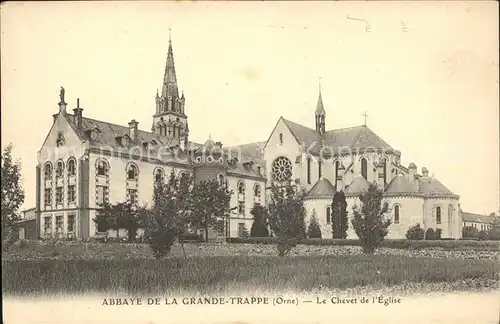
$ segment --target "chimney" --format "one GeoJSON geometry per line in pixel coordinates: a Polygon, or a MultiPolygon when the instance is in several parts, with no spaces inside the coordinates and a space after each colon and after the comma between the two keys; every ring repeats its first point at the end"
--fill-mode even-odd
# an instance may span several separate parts
{"type": "Polygon", "coordinates": [[[82,113],[83,109],[81,108],[80,107],[79,102],[79,98],[77,98],[77,106],[74,110],[73,108],[74,116],[74,121],[77,127],[77,129],[82,130],[82,113]]]}
{"type": "Polygon", "coordinates": [[[429,172],[426,167],[423,167],[422,169],[422,173],[423,177],[427,177],[429,176],[429,172]]]}
{"type": "Polygon", "coordinates": [[[222,148],[222,143],[219,141],[214,144],[220,148],[222,148]]]}
{"type": "Polygon", "coordinates": [[[416,185],[417,167],[412,161],[409,165],[408,170],[409,168],[409,180],[411,184],[415,186],[416,185]]]}
{"type": "Polygon", "coordinates": [[[132,141],[135,141],[137,136],[138,128],[138,122],[133,119],[128,123],[129,127],[129,135],[132,141]]]}

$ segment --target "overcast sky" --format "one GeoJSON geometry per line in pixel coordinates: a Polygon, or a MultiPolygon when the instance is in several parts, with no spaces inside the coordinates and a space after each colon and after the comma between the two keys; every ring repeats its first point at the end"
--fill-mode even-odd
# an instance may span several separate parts
{"type": "Polygon", "coordinates": [[[64,85],[70,112],[79,97],[84,116],[125,125],[133,118],[139,121],[139,129],[150,130],[154,111],[156,89],[161,86],[171,26],[178,83],[185,93],[191,141],[204,142],[209,136],[228,145],[266,140],[280,116],[313,127],[320,77],[325,108],[327,130],[363,124],[363,111],[368,113],[368,126],[393,147],[402,151],[402,164],[414,162],[420,170],[424,166],[452,191],[460,195],[462,209],[469,212],[488,213],[499,210],[498,19],[496,2],[390,2],[271,2],[228,3],[224,2],[142,3],[129,2],[3,3],[1,9],[1,52],[2,146],[11,141],[15,146],[14,156],[21,159],[26,197],[25,207],[35,206],[35,177],[36,155],[52,124],[52,114],[57,113],[60,87],[64,85]],[[369,25],[369,33],[364,22],[346,17],[366,20],[369,25]]]}

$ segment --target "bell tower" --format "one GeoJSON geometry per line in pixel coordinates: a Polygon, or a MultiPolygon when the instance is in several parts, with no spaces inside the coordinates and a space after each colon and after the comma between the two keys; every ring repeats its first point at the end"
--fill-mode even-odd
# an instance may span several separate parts
{"type": "Polygon", "coordinates": [[[156,93],[156,111],[153,118],[152,132],[160,136],[165,136],[172,140],[187,143],[189,131],[187,121],[187,116],[185,113],[185,97],[183,91],[179,97],[179,92],[176,75],[171,38],[169,34],[169,42],[167,58],[162,87],[161,94],[156,93]]]}

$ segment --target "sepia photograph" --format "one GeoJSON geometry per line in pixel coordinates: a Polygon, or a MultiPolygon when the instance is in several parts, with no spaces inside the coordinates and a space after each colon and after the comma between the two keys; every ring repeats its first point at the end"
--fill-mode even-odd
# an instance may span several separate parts
{"type": "Polygon", "coordinates": [[[1,4],[2,274],[3,324],[32,323],[369,323],[461,323],[500,324],[500,186],[498,2],[490,1],[334,1],[254,2],[218,1],[28,2],[14,1],[1,4]]]}

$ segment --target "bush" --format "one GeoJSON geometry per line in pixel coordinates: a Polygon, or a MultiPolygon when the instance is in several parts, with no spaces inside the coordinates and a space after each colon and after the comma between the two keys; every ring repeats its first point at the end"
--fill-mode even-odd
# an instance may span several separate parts
{"type": "Polygon", "coordinates": [[[405,235],[408,240],[423,240],[424,236],[424,231],[420,226],[420,224],[416,224],[408,229],[405,235]]]}
{"type": "Polygon", "coordinates": [[[425,240],[434,240],[436,239],[436,235],[434,229],[430,228],[426,230],[425,236],[425,240]]]}
{"type": "Polygon", "coordinates": [[[478,234],[478,239],[484,241],[489,239],[489,235],[487,231],[483,230],[481,230],[478,234]]]}
{"type": "Polygon", "coordinates": [[[462,228],[462,237],[467,238],[478,238],[478,232],[477,228],[470,226],[466,226],[462,228]]]}
{"type": "Polygon", "coordinates": [[[320,238],[322,237],[321,230],[319,224],[317,220],[316,212],[313,208],[312,216],[311,216],[307,234],[309,238],[320,238]]]}

